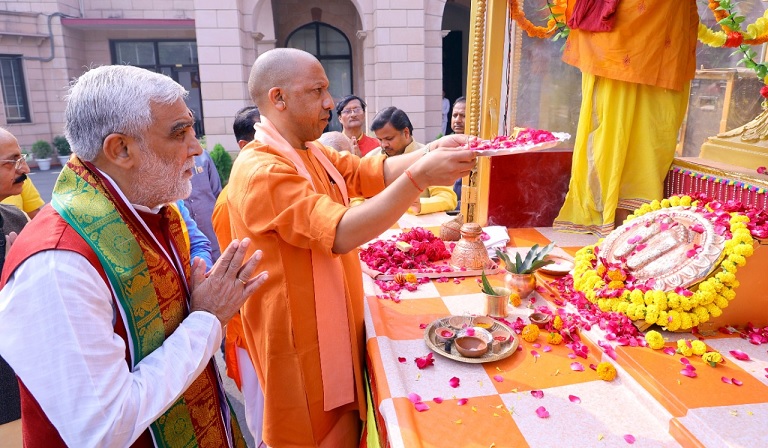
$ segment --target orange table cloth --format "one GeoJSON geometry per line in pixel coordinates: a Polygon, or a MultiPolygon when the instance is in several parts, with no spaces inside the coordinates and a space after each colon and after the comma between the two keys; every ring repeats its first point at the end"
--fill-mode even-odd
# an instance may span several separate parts
{"type": "MultiPolygon", "coordinates": [[[[420,370],[414,360],[431,352],[423,340],[423,327],[436,319],[450,315],[481,314],[484,300],[475,278],[423,284],[414,292],[401,291],[399,303],[385,298],[371,279],[365,278],[368,364],[382,447],[519,447],[530,446],[609,447],[630,445],[640,447],[681,446],[768,446],[768,345],[755,346],[738,337],[718,335],[704,339],[710,348],[721,352],[727,361],[714,369],[702,362],[700,357],[689,357],[698,375],[695,379],[681,375],[681,357],[642,347],[615,347],[616,360],[611,359],[597,344],[606,342],[604,332],[597,328],[582,332],[582,342],[590,348],[586,359],[576,356],[566,345],[548,346],[544,332],[534,344],[520,340],[520,349],[506,359],[484,364],[461,363],[433,353],[434,365],[420,370]],[[619,374],[613,382],[601,381],[589,366],[603,361],[612,362],[619,374]],[[419,413],[408,397],[417,393],[429,409],[419,413]],[[732,350],[740,350],[750,355],[750,361],[739,361],[728,353],[732,350]],[[543,405],[550,417],[541,419],[535,411],[543,405]],[[738,379],[742,386],[722,382],[721,377],[738,379]],[[458,388],[450,385],[453,377],[459,378],[458,388]]],[[[558,246],[552,254],[572,256],[578,248],[596,241],[590,236],[560,233],[548,228],[510,229],[510,249],[525,252],[530,246],[555,241],[558,246]]],[[[510,309],[509,322],[520,316],[527,322],[531,311],[526,300],[520,307],[510,309]]],[[[534,306],[549,305],[553,295],[541,287],[534,295],[534,306]]],[[[438,234],[434,216],[421,223],[411,217],[400,228],[421,224],[438,234]]],[[[691,338],[691,333],[663,333],[671,348],[679,338],[691,338]]],[[[491,277],[492,284],[503,284],[502,273],[491,277]]]]}

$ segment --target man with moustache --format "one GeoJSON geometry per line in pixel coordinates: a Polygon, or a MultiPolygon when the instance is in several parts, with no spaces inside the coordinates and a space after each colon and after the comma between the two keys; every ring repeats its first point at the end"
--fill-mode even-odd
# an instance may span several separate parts
{"type": "Polygon", "coordinates": [[[247,301],[241,311],[247,344],[265,396],[263,439],[268,446],[349,448],[358,444],[366,409],[363,381],[363,291],[360,264],[356,248],[387,230],[428,185],[450,185],[474,166],[475,154],[455,147],[466,144],[466,136],[447,136],[419,152],[389,159],[384,156],[361,158],[349,153],[341,153],[316,142],[327,125],[334,105],[325,71],[315,56],[297,49],[281,48],[264,52],[253,64],[248,85],[251,98],[261,111],[261,123],[256,125],[255,140],[244,147],[234,163],[227,199],[233,237],[249,237],[270,256],[263,260],[271,275],[264,286],[264,296],[247,301]],[[349,196],[376,196],[357,207],[348,208],[349,196]]]}
{"type": "Polygon", "coordinates": [[[221,344],[223,327],[243,302],[268,278],[264,271],[253,278],[261,254],[260,250],[245,261],[250,240],[233,241],[206,276],[204,262],[197,257],[190,267],[188,242],[183,238],[179,213],[167,204],[189,195],[194,156],[202,152],[193,129],[194,120],[184,101],[187,91],[168,77],[136,67],[116,65],[96,68],[85,73],[70,86],[65,113],[65,133],[75,153],[57,179],[51,202],[23,231],[7,256],[0,294],[0,352],[19,376],[24,443],[25,447],[95,446],[245,446],[233,413],[229,411],[212,356],[221,344]]]}
{"type": "Polygon", "coordinates": [[[348,95],[340,100],[335,109],[342,127],[344,135],[349,138],[352,145],[352,153],[358,153],[363,156],[379,146],[378,140],[365,134],[365,113],[367,105],[360,97],[353,95],[348,95]]]}
{"type": "MultiPolygon", "coordinates": [[[[20,194],[29,169],[15,137],[5,129],[0,128],[0,200],[20,194]]],[[[4,359],[0,356],[0,425],[20,419],[20,403],[19,390],[14,372],[4,359]]],[[[21,230],[28,222],[27,216],[17,207],[10,205],[0,204],[0,227],[2,231],[0,238],[0,271],[2,271],[5,259],[6,249],[13,241],[21,230]]]]}

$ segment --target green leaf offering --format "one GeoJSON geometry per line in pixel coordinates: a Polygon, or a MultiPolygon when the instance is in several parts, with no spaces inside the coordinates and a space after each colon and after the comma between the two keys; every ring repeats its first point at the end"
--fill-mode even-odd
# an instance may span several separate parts
{"type": "Polygon", "coordinates": [[[482,292],[489,295],[496,295],[496,293],[493,287],[488,280],[485,274],[484,270],[483,269],[481,276],[482,288],[482,292]]]}

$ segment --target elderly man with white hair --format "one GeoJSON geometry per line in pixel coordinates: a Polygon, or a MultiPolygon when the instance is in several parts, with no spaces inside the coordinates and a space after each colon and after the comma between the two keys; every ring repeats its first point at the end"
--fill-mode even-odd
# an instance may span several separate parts
{"type": "Polygon", "coordinates": [[[6,259],[0,294],[0,353],[17,373],[21,392],[23,433],[25,447],[75,446],[245,446],[233,413],[229,410],[212,356],[222,341],[222,327],[267,278],[266,271],[254,276],[261,254],[259,250],[246,260],[247,239],[232,242],[206,276],[203,260],[195,259],[190,268],[189,245],[182,232],[183,223],[176,209],[167,205],[190,194],[193,158],[202,151],[195,137],[193,116],[185,104],[185,89],[166,76],[131,66],[104,66],[88,71],[70,87],[65,114],[65,132],[75,154],[58,178],[51,201],[19,236],[6,259]]]}

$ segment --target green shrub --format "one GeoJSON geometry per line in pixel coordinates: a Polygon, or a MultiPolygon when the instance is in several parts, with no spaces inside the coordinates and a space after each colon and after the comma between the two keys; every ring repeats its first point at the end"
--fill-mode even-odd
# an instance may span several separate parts
{"type": "Polygon", "coordinates": [[[37,140],[32,146],[31,151],[35,158],[36,159],[46,159],[51,157],[53,153],[52,145],[48,142],[43,140],[37,140]]]}
{"type": "Polygon", "coordinates": [[[227,184],[232,167],[233,161],[229,154],[222,145],[217,143],[214,147],[210,154],[210,156],[215,165],[223,186],[227,184]]]}
{"type": "Polygon", "coordinates": [[[71,154],[71,150],[70,145],[67,139],[63,136],[55,136],[52,141],[53,145],[56,149],[58,155],[63,156],[68,156],[71,154]]]}

